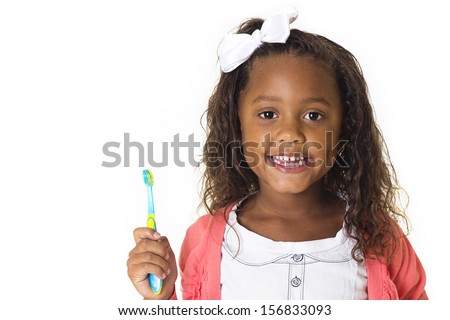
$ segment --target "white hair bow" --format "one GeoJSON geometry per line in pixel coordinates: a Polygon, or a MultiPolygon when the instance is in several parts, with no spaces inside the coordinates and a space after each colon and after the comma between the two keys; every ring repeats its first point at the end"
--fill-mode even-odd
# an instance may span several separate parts
{"type": "Polygon", "coordinates": [[[298,15],[297,11],[294,7],[274,15],[263,22],[261,30],[257,29],[251,35],[246,33],[238,34],[229,34],[223,39],[219,48],[219,57],[221,69],[224,73],[230,72],[249,59],[255,50],[264,43],[285,43],[290,34],[290,24],[295,21],[298,15]]]}

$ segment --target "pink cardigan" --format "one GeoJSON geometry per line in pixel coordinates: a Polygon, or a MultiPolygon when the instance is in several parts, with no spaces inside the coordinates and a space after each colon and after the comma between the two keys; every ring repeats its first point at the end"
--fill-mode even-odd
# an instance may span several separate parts
{"type": "MultiPolygon", "coordinates": [[[[226,220],[220,211],[215,215],[206,215],[199,218],[187,231],[181,250],[179,262],[180,267],[181,283],[183,299],[192,300],[221,300],[220,274],[221,254],[222,242],[226,225],[226,220]]],[[[408,239],[404,236],[400,239],[396,254],[391,263],[387,266],[376,259],[366,258],[366,266],[368,282],[368,298],[374,300],[391,300],[404,299],[408,300],[427,299],[425,291],[425,272],[408,239]]],[[[231,206],[225,216],[228,217],[231,206]]]]}

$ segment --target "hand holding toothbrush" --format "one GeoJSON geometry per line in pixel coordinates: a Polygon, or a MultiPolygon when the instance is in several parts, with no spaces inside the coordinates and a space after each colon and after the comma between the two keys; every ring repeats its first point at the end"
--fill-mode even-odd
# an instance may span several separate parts
{"type": "Polygon", "coordinates": [[[127,262],[128,270],[128,275],[133,284],[138,292],[146,299],[165,300],[170,299],[174,291],[175,283],[177,276],[177,266],[174,254],[167,238],[161,235],[156,231],[149,228],[138,228],[134,230],[134,237],[136,245],[131,251],[127,262]],[[153,274],[164,281],[164,285],[160,294],[155,294],[150,287],[148,275],[153,274]]]}
{"type": "Polygon", "coordinates": [[[148,201],[148,205],[147,228],[137,228],[134,232],[134,237],[136,244],[135,248],[130,252],[127,264],[128,268],[128,274],[137,291],[146,299],[170,299],[174,291],[174,287],[177,276],[177,267],[175,257],[168,241],[166,237],[162,237],[156,230],[156,222],[153,201],[152,187],[154,181],[153,176],[150,170],[144,170],[143,174],[145,183],[147,187],[148,201]]]}

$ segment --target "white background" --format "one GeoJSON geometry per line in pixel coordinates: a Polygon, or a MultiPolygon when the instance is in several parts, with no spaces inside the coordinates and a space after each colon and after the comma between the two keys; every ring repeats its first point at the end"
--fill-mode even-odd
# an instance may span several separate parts
{"type": "MultiPolygon", "coordinates": [[[[2,1],[0,5],[0,244],[0,283],[2,310],[11,319],[47,313],[47,317],[58,317],[58,312],[72,310],[62,317],[68,319],[88,309],[100,318],[111,318],[115,304],[127,301],[141,301],[126,275],[126,257],[134,245],[132,231],[146,222],[146,196],[136,150],[132,150],[131,167],[104,168],[101,162],[113,160],[103,155],[102,148],[107,141],[118,141],[123,146],[124,133],[130,133],[131,139],[141,143],[154,142],[155,160],[161,159],[162,141],[171,142],[176,133],[183,142],[194,132],[196,142],[203,143],[205,137],[199,120],[219,74],[216,51],[221,38],[244,19],[253,16],[265,17],[291,3],[299,9],[299,18],[293,26],[302,30],[321,34],[343,45],[358,58],[367,80],[378,121],[383,132],[401,183],[410,195],[409,214],[413,227],[410,239],[425,267],[428,278],[427,290],[431,299],[443,301],[448,297],[449,280],[446,262],[449,227],[448,190],[449,64],[448,32],[450,26],[444,1],[241,1],[107,1],[91,0],[87,1],[2,1]]],[[[197,212],[200,173],[187,163],[187,152],[180,153],[187,167],[176,167],[169,147],[169,167],[153,170],[155,177],[155,201],[160,231],[169,238],[177,254],[186,229],[203,211],[197,212]]],[[[197,160],[202,149],[196,148],[197,160]]]]}

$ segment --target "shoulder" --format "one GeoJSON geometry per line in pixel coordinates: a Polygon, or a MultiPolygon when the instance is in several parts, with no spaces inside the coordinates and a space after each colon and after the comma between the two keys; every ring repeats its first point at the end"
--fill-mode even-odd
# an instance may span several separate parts
{"type": "Polygon", "coordinates": [[[199,218],[187,229],[185,237],[182,246],[182,252],[191,252],[193,248],[200,244],[201,240],[204,236],[204,234],[207,230],[209,225],[214,217],[213,215],[204,215],[199,218]]]}
{"type": "Polygon", "coordinates": [[[411,243],[398,224],[395,224],[394,230],[395,240],[395,244],[392,248],[390,252],[392,257],[387,264],[391,277],[397,277],[399,272],[401,271],[405,265],[410,266],[416,265],[419,266],[420,262],[413,248],[411,243]]]}
{"type": "Polygon", "coordinates": [[[420,260],[419,259],[408,238],[403,232],[398,224],[395,224],[395,236],[396,244],[392,252],[392,257],[387,264],[387,268],[389,277],[396,286],[400,299],[418,299],[424,292],[426,278],[425,271],[420,260]]]}
{"type": "Polygon", "coordinates": [[[186,235],[190,237],[197,238],[206,232],[216,232],[224,228],[227,222],[229,214],[235,206],[237,202],[234,202],[227,207],[219,209],[212,214],[206,214],[198,218],[188,229],[186,235]]]}
{"type": "Polygon", "coordinates": [[[187,232],[189,233],[193,233],[205,231],[212,222],[216,219],[217,219],[216,215],[208,214],[206,214],[201,216],[189,227],[187,232]]]}
{"type": "Polygon", "coordinates": [[[221,248],[226,222],[226,218],[223,212],[217,212],[213,215],[209,214],[202,216],[188,228],[186,235],[181,248],[179,259],[179,264],[181,280],[181,285],[184,299],[205,299],[209,297],[217,296],[217,290],[216,285],[219,286],[220,282],[220,266],[221,248]]]}
{"type": "Polygon", "coordinates": [[[209,232],[214,227],[218,225],[222,225],[226,224],[226,220],[223,214],[223,211],[218,211],[213,215],[211,214],[207,214],[200,217],[189,227],[186,233],[186,237],[193,238],[198,238],[202,236],[205,232],[209,232]]]}
{"type": "Polygon", "coordinates": [[[410,242],[400,227],[396,222],[392,221],[392,230],[393,238],[386,256],[382,257],[377,257],[369,254],[366,258],[366,267],[368,279],[368,287],[369,299],[395,299],[407,300],[426,299],[425,287],[426,277],[424,269],[410,242]]]}
{"type": "Polygon", "coordinates": [[[180,266],[187,260],[188,256],[195,256],[199,254],[203,255],[209,248],[212,239],[217,241],[212,242],[221,245],[221,241],[226,224],[226,219],[222,211],[220,210],[213,215],[211,214],[207,214],[200,217],[187,229],[180,253],[180,266]]]}

